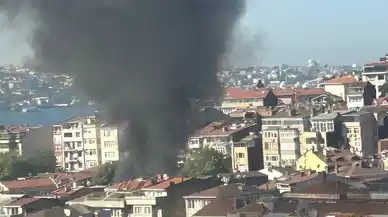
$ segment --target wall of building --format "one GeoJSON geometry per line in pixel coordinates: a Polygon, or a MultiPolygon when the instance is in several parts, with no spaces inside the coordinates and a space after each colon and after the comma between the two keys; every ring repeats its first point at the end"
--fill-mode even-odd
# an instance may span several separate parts
{"type": "Polygon", "coordinates": [[[346,89],[345,85],[341,84],[326,84],[324,87],[324,89],[325,91],[334,95],[342,97],[342,98],[345,102],[347,99],[346,93],[346,89]]]}
{"type": "Polygon", "coordinates": [[[22,151],[23,155],[28,156],[33,156],[42,151],[52,151],[54,150],[53,143],[53,136],[52,127],[48,126],[44,126],[46,127],[34,128],[36,129],[30,129],[21,139],[22,147],[22,151]]]}

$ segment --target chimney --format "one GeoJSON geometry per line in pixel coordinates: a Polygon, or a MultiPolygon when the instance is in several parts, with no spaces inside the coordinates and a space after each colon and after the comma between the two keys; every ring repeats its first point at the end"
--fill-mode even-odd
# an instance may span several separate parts
{"type": "Polygon", "coordinates": [[[313,106],[310,110],[310,116],[311,118],[315,116],[316,116],[316,108],[314,107],[313,106]]]}
{"type": "Polygon", "coordinates": [[[222,131],[225,132],[229,131],[228,130],[228,128],[229,127],[226,126],[222,127],[222,131]]]}
{"type": "Polygon", "coordinates": [[[338,174],[339,172],[339,168],[337,164],[335,164],[335,173],[338,174]]]}
{"type": "Polygon", "coordinates": [[[322,181],[326,181],[327,175],[325,171],[321,172],[320,171],[321,178],[322,176],[322,181]]]}

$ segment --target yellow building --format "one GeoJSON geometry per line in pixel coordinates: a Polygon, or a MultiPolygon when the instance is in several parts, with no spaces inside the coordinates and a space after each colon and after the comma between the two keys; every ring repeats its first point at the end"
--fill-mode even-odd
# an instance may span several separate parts
{"type": "MultiPolygon", "coordinates": [[[[310,150],[314,149],[316,152],[318,149],[317,132],[302,132],[300,138],[300,153],[303,154],[310,150]]],[[[323,140],[320,141],[323,142],[323,140]]]]}
{"type": "Polygon", "coordinates": [[[241,171],[239,172],[249,171],[249,164],[248,149],[252,147],[255,147],[255,140],[257,139],[257,135],[251,134],[250,135],[244,138],[238,142],[234,142],[233,145],[231,157],[232,159],[232,167],[234,171],[241,171]]]}
{"type": "Polygon", "coordinates": [[[318,154],[312,150],[310,150],[306,152],[302,154],[302,155],[298,160],[296,169],[299,170],[313,170],[317,172],[327,171],[327,165],[324,159],[324,157],[319,154],[318,154]]]}

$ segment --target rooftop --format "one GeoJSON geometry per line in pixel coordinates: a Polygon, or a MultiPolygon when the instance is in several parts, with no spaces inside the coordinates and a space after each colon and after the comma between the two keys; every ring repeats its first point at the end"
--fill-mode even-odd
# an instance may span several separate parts
{"type": "Polygon", "coordinates": [[[354,83],[359,81],[355,78],[355,76],[353,75],[345,75],[347,76],[343,76],[331,79],[332,80],[327,81],[327,84],[331,85],[334,84],[349,84],[354,83]]]}
{"type": "Polygon", "coordinates": [[[254,124],[246,123],[232,124],[228,124],[224,122],[213,122],[199,130],[197,130],[193,137],[210,136],[228,136],[241,130],[254,126],[254,124]]]}

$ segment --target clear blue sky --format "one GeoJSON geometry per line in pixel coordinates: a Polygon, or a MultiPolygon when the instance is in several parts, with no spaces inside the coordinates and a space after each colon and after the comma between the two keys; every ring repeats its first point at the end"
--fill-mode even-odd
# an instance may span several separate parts
{"type": "MultiPolygon", "coordinates": [[[[243,22],[253,31],[259,32],[263,39],[263,44],[265,48],[262,52],[263,58],[262,63],[268,65],[285,63],[292,64],[304,64],[309,59],[316,59],[323,63],[340,64],[364,63],[378,59],[382,55],[388,52],[388,15],[387,10],[388,0],[373,0],[369,1],[363,0],[248,0],[248,13],[243,22]]],[[[28,52],[28,45],[23,38],[23,34],[3,30],[0,33],[0,63],[18,63],[28,52]]]]}

